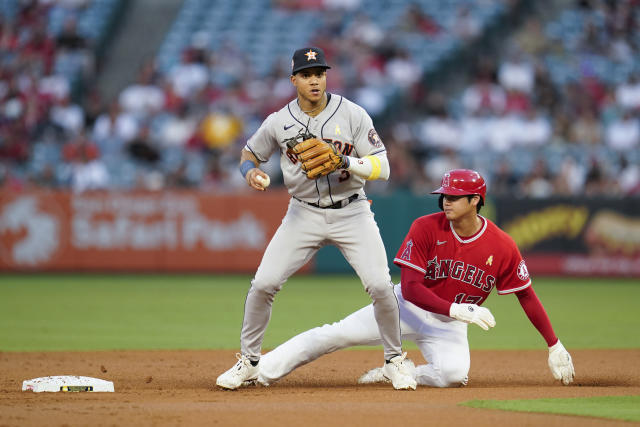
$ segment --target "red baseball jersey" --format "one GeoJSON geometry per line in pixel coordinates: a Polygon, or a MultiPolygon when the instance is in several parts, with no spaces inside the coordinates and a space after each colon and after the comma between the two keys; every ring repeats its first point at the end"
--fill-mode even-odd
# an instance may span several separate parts
{"type": "Polygon", "coordinates": [[[524,261],[515,243],[511,237],[486,218],[479,216],[483,223],[480,231],[473,236],[463,238],[454,231],[444,213],[440,212],[418,218],[413,223],[393,263],[402,267],[409,267],[424,274],[424,285],[448,302],[482,304],[495,286],[498,294],[509,294],[526,288],[532,284],[524,261]]]}

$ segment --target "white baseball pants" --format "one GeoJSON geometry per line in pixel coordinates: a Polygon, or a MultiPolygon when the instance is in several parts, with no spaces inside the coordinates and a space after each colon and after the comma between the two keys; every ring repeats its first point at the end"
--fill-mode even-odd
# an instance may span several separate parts
{"type": "MultiPolygon", "coordinates": [[[[399,285],[394,288],[399,301],[402,335],[403,340],[411,340],[417,344],[428,364],[415,366],[418,384],[436,387],[456,387],[465,381],[470,367],[470,356],[467,335],[467,324],[445,316],[426,311],[403,299],[399,285]]],[[[262,356],[260,363],[260,377],[270,384],[282,378],[295,369],[333,351],[353,346],[364,345],[379,345],[381,341],[374,318],[372,305],[368,305],[337,322],[308,330],[294,337],[262,356]]]]}
{"type": "Polygon", "coordinates": [[[345,258],[357,273],[373,302],[371,310],[373,324],[378,338],[384,346],[384,355],[386,359],[402,353],[400,330],[399,309],[390,276],[385,249],[376,223],[368,201],[363,199],[354,201],[341,209],[326,209],[316,208],[292,198],[286,215],[267,247],[247,295],[241,337],[241,351],[252,360],[259,360],[265,331],[270,320],[273,298],[289,277],[300,268],[322,247],[328,244],[337,246],[345,258]]]}

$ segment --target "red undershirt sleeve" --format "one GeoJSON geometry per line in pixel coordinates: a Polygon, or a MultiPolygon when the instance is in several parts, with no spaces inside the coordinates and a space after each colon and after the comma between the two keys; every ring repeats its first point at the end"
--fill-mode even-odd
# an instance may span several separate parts
{"type": "Polygon", "coordinates": [[[423,274],[411,268],[403,267],[401,270],[401,288],[404,299],[429,312],[441,314],[448,316],[451,303],[441,298],[423,284],[423,274]]]}
{"type": "Polygon", "coordinates": [[[543,337],[549,347],[555,344],[558,340],[558,339],[554,332],[549,318],[543,306],[532,287],[530,286],[522,290],[515,293],[522,307],[530,321],[543,337]]]}

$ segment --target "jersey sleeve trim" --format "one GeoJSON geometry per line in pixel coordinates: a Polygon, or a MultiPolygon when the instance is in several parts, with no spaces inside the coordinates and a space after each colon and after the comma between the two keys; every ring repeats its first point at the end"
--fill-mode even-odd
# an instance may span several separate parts
{"type": "Polygon", "coordinates": [[[520,287],[506,290],[501,290],[503,291],[498,290],[497,292],[499,295],[503,295],[512,293],[520,291],[524,289],[525,289],[531,285],[531,280],[529,280],[526,284],[520,287]]]}
{"type": "Polygon", "coordinates": [[[413,264],[399,258],[395,258],[394,260],[394,264],[404,265],[424,274],[426,274],[426,270],[413,264]]]}
{"type": "Polygon", "coordinates": [[[264,163],[268,160],[263,160],[257,155],[256,154],[247,143],[246,145],[245,143],[245,148],[253,154],[260,163],[264,163]]]}
{"type": "Polygon", "coordinates": [[[374,155],[379,154],[385,152],[386,152],[386,148],[384,148],[382,149],[369,154],[370,155],[374,155]]]}

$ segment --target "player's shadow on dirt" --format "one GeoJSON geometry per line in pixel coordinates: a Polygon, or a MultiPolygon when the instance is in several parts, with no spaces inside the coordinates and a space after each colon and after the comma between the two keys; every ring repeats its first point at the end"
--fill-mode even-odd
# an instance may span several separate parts
{"type": "MultiPolygon", "coordinates": [[[[505,387],[545,387],[553,385],[560,385],[559,381],[557,382],[551,382],[548,380],[539,380],[519,379],[515,379],[484,381],[476,381],[470,380],[467,388],[482,388],[505,387]]],[[[631,379],[627,379],[604,377],[602,378],[592,377],[576,379],[569,387],[627,387],[640,386],[640,382],[631,379]]]]}
{"type": "MultiPolygon", "coordinates": [[[[304,390],[310,391],[331,389],[336,390],[366,390],[371,391],[377,389],[384,390],[392,387],[390,383],[364,384],[359,384],[354,380],[312,380],[286,379],[266,387],[255,384],[231,391],[209,385],[202,388],[203,383],[193,384],[173,384],[171,388],[194,389],[204,388],[213,391],[232,393],[237,392],[290,392],[300,393],[304,390]]],[[[536,389],[542,387],[563,387],[558,383],[551,383],[547,381],[516,381],[494,382],[490,383],[480,381],[468,384],[464,389],[520,388],[529,388],[536,389]]],[[[583,387],[604,388],[602,387],[629,387],[640,386],[640,384],[627,380],[616,379],[588,378],[573,383],[568,388],[583,387]]],[[[425,386],[418,386],[418,390],[438,390],[437,388],[425,386]]]]}
{"type": "Polygon", "coordinates": [[[613,379],[591,378],[581,379],[573,384],[576,386],[583,387],[625,387],[640,386],[640,382],[636,381],[621,379],[613,379]]]}

